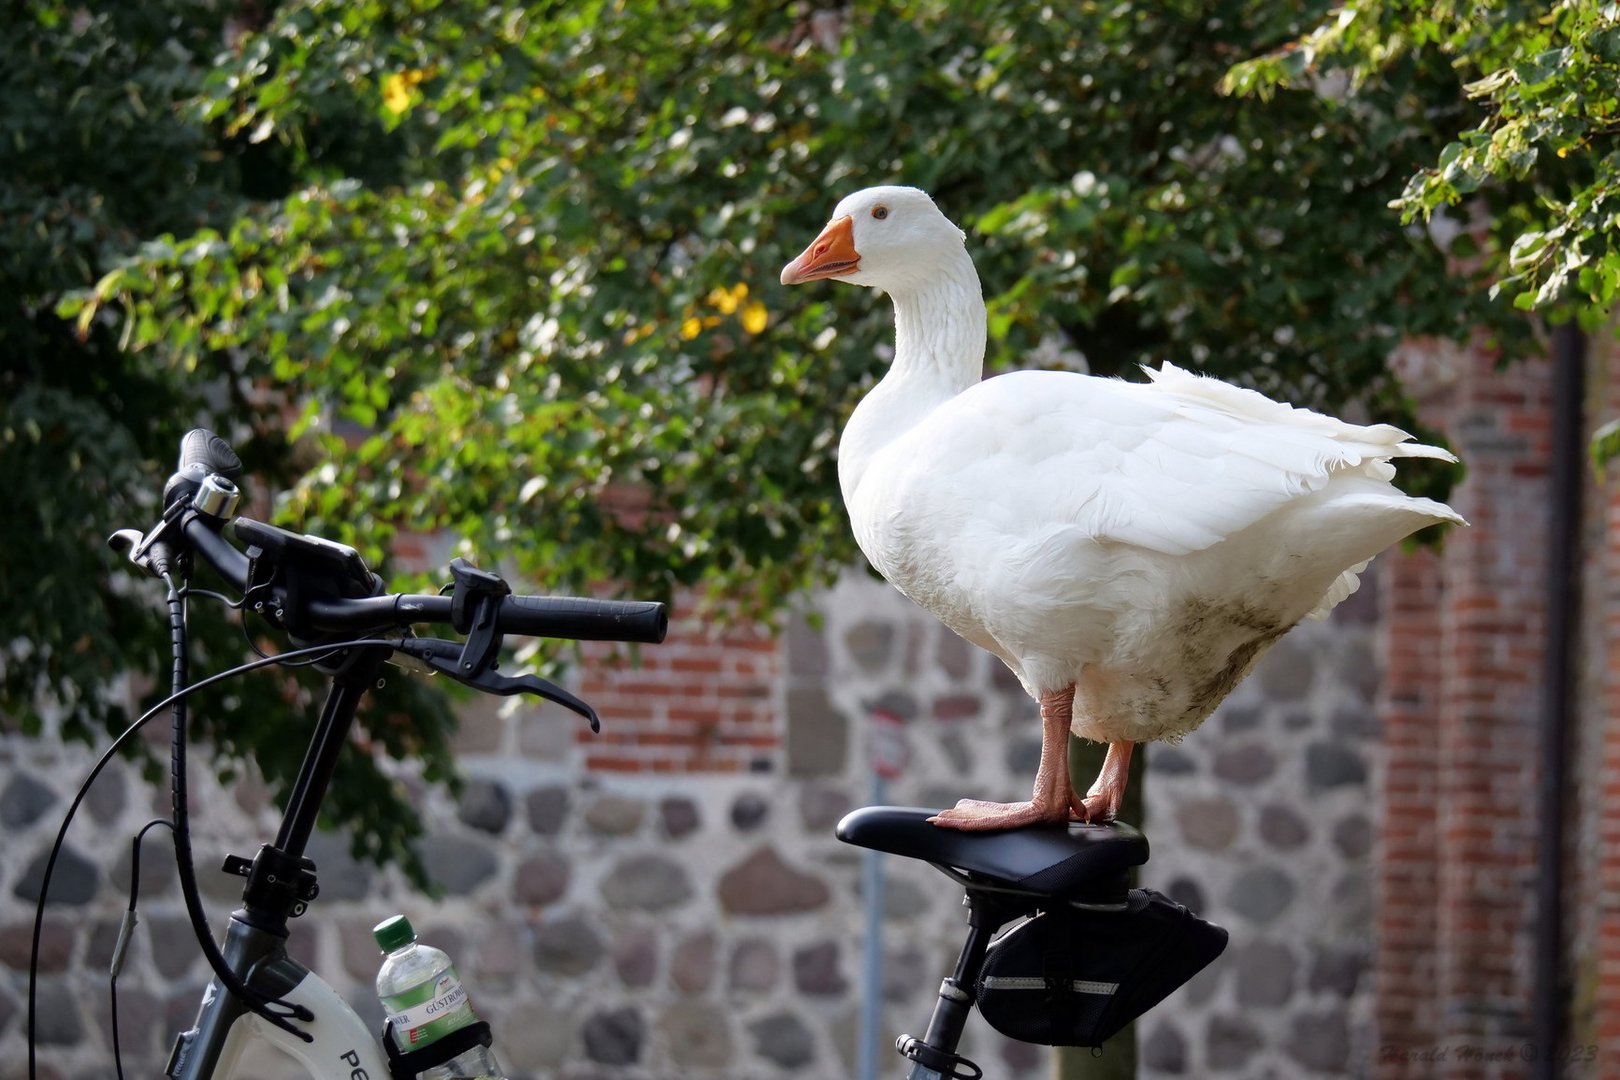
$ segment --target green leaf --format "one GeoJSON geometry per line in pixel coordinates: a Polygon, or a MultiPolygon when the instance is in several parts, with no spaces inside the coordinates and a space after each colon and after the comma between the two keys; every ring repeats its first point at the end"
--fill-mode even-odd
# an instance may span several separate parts
{"type": "Polygon", "coordinates": [[[1513,269],[1519,270],[1538,259],[1549,241],[1546,233],[1533,230],[1522,234],[1515,239],[1510,250],[1508,263],[1513,269]]]}
{"type": "Polygon", "coordinates": [[[1589,453],[1594,469],[1600,480],[1607,480],[1607,464],[1620,455],[1620,420],[1612,420],[1603,424],[1593,433],[1589,445],[1589,453]]]}
{"type": "Polygon", "coordinates": [[[1514,66],[1514,75],[1522,89],[1535,89],[1550,81],[1566,67],[1570,60],[1571,50],[1568,46],[1541,52],[1529,59],[1514,66]]]}

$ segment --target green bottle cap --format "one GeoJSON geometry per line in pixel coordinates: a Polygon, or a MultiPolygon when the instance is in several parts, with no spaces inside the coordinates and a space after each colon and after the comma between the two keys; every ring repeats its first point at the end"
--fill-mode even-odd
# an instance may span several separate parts
{"type": "Polygon", "coordinates": [[[373,932],[375,940],[384,953],[391,952],[410,944],[416,939],[416,934],[408,919],[402,915],[396,915],[375,926],[373,932]]]}

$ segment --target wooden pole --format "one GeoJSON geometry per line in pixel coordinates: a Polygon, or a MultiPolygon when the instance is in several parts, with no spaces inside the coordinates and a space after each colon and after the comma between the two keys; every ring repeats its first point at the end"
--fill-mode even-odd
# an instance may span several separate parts
{"type": "MultiPolygon", "coordinates": [[[[1105,1042],[1099,1054],[1088,1048],[1054,1047],[1052,1080],[1135,1080],[1137,1073],[1137,1050],[1134,1022],[1105,1042]]],[[[1092,784],[1101,768],[1107,745],[1082,740],[1070,735],[1068,747],[1069,774],[1076,790],[1083,794],[1092,784]]],[[[1132,754],[1129,779],[1119,817],[1121,821],[1141,827],[1145,773],[1145,752],[1138,746],[1132,754]]]]}

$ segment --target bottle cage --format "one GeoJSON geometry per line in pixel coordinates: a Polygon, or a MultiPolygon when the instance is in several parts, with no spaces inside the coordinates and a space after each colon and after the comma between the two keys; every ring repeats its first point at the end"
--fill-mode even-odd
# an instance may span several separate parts
{"type": "Polygon", "coordinates": [[[488,1023],[480,1020],[457,1029],[418,1049],[403,1052],[397,1048],[392,1021],[385,1021],[382,1040],[389,1059],[391,1080],[414,1080],[424,1071],[445,1064],[476,1046],[489,1047],[492,1043],[492,1034],[488,1023]]]}

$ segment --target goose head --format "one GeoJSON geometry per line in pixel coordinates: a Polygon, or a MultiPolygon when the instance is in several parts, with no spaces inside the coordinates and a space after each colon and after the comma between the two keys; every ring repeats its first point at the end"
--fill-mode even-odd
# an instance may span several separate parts
{"type": "Polygon", "coordinates": [[[855,192],[838,203],[828,224],[810,245],[781,271],[781,283],[790,285],[828,278],[880,289],[893,295],[926,284],[941,267],[953,266],[965,259],[964,233],[944,216],[925,192],[913,187],[879,186],[855,192]]]}

